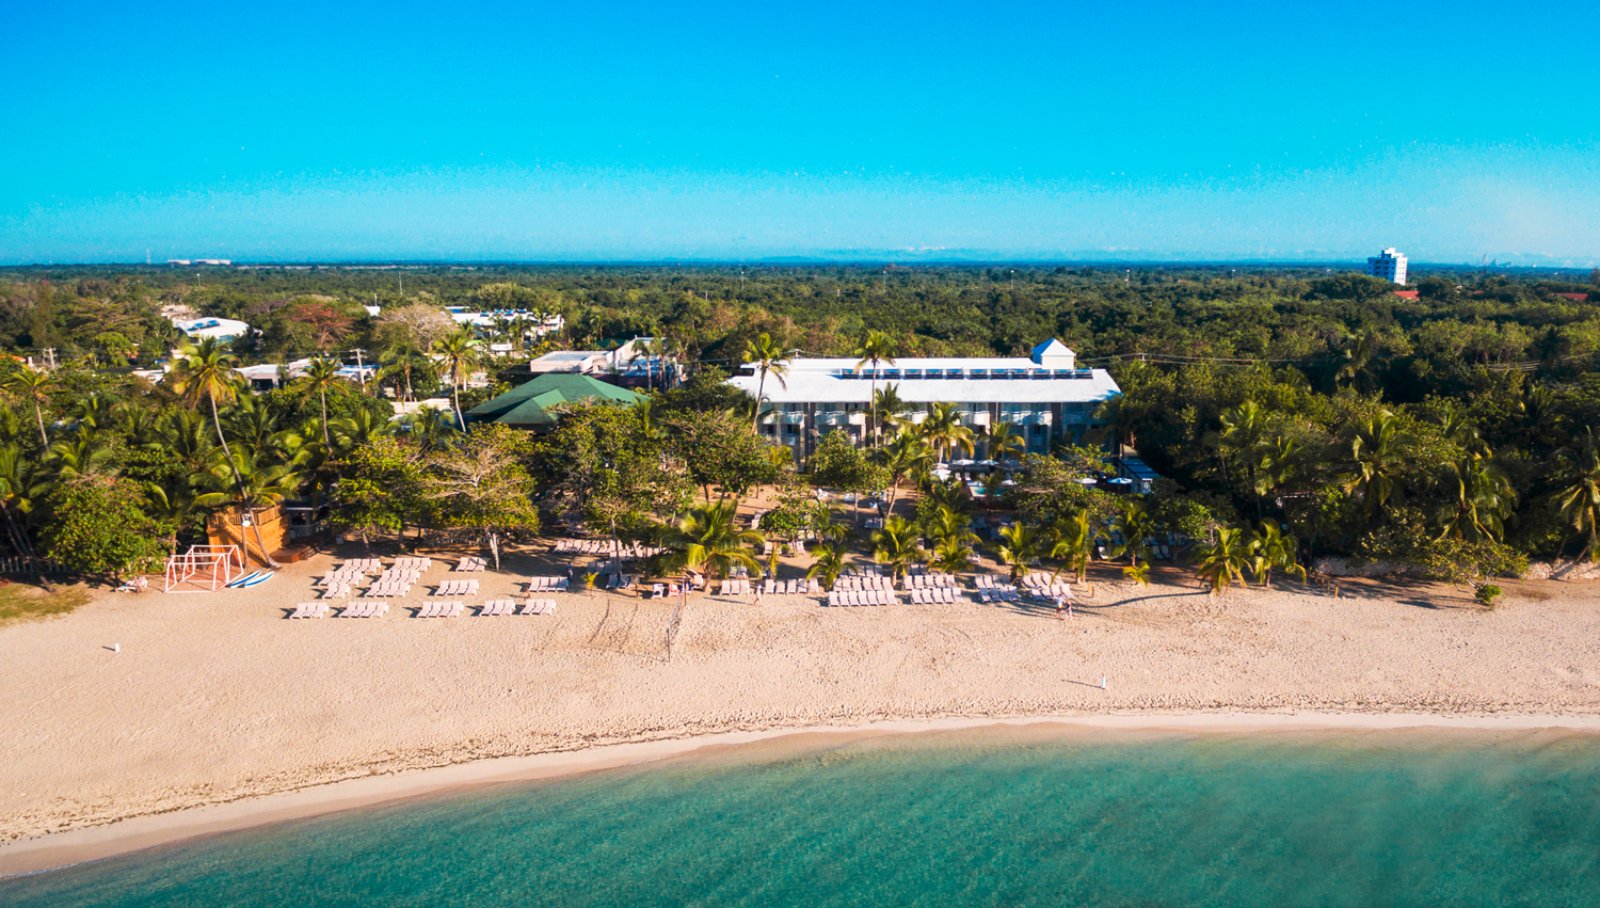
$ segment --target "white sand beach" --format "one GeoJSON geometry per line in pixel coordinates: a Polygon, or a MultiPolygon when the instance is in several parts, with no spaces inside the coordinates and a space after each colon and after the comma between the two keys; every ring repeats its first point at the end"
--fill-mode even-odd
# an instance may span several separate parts
{"type": "MultiPolygon", "coordinates": [[[[1256,715],[1274,723],[1364,721],[1408,725],[1454,720],[1595,730],[1600,713],[1600,594],[1590,583],[1508,582],[1501,606],[1489,612],[1453,588],[1346,582],[1341,594],[1253,589],[1209,598],[1181,571],[1168,571],[1147,587],[1100,582],[1073,619],[1009,604],[822,608],[816,596],[766,597],[760,605],[692,596],[668,645],[675,602],[601,593],[562,593],[555,616],[410,618],[420,592],[379,619],[284,620],[334,559],[318,555],[252,590],[211,594],[104,594],[65,618],[0,627],[0,721],[16,731],[0,742],[0,841],[0,872],[26,868],[52,833],[380,776],[375,794],[334,787],[300,801],[302,813],[486,778],[542,773],[538,767],[486,762],[462,777],[414,775],[413,770],[638,742],[680,742],[618,757],[594,751],[552,765],[564,772],[653,758],[703,744],[707,734],[847,729],[880,722],[1040,718],[1234,727],[1256,715]]],[[[481,600],[521,591],[516,579],[549,566],[518,556],[500,573],[482,573],[481,600]]],[[[423,582],[455,577],[437,564],[423,582]]],[[[270,819],[270,803],[239,815],[270,819]]]]}

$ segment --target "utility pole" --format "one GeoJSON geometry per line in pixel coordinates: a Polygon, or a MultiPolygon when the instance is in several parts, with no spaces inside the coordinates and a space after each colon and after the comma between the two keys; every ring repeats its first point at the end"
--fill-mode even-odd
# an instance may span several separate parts
{"type": "Polygon", "coordinates": [[[358,380],[364,392],[365,386],[366,378],[363,365],[363,355],[366,351],[362,348],[355,348],[349,352],[355,354],[358,373],[358,380]]]}
{"type": "Polygon", "coordinates": [[[52,347],[51,348],[47,348],[43,351],[47,359],[50,370],[55,370],[56,366],[56,349],[52,347]]]}

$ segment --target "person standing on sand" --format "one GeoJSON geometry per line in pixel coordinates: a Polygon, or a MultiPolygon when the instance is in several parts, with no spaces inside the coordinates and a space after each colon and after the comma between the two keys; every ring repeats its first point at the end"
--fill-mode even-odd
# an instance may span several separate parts
{"type": "Polygon", "coordinates": [[[753,587],[754,593],[754,604],[759,606],[762,602],[762,597],[763,593],[760,585],[756,585],[753,587]]]}

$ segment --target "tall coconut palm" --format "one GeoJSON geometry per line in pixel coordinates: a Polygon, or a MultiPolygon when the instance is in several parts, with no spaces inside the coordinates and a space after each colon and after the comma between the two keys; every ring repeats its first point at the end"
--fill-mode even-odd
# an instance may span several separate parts
{"type": "MultiPolygon", "coordinates": [[[[869,401],[877,402],[877,371],[882,363],[894,364],[897,345],[891,336],[879,329],[867,329],[862,335],[852,353],[857,358],[856,369],[869,365],[874,369],[871,381],[869,401]]],[[[877,441],[878,420],[869,405],[868,439],[875,446],[877,441]]]]}
{"type": "Polygon", "coordinates": [[[755,338],[747,341],[744,352],[744,363],[755,365],[758,378],[755,413],[752,425],[753,432],[759,433],[761,411],[760,406],[764,396],[765,379],[770,375],[776,379],[781,387],[787,388],[785,376],[788,370],[789,355],[777,341],[767,332],[763,332],[755,338]]]}
{"type": "Polygon", "coordinates": [[[1195,550],[1196,559],[1194,563],[1197,575],[1202,580],[1207,583],[1212,594],[1220,593],[1234,582],[1245,583],[1243,571],[1250,563],[1250,551],[1242,530],[1230,527],[1221,527],[1216,530],[1213,541],[1198,545],[1195,550]]]}
{"type": "Polygon", "coordinates": [[[1258,512],[1261,506],[1260,496],[1264,494],[1259,477],[1260,456],[1263,450],[1267,436],[1266,411],[1253,400],[1247,400],[1221,413],[1220,418],[1221,429],[1218,436],[1220,452],[1225,458],[1230,452],[1244,474],[1243,478],[1248,486],[1256,495],[1258,512]]]}
{"type": "Polygon", "coordinates": [[[891,567],[892,576],[897,578],[905,575],[912,564],[922,561],[926,556],[916,528],[903,517],[891,516],[886,519],[882,528],[873,531],[870,538],[873,548],[875,562],[891,567]]]}
{"type": "Polygon", "coordinates": [[[1584,540],[1585,551],[1593,562],[1600,563],[1600,439],[1590,427],[1568,458],[1571,463],[1570,478],[1557,494],[1556,499],[1561,519],[1584,540]]]}
{"type": "Polygon", "coordinates": [[[1046,538],[1031,525],[1018,521],[1002,529],[999,534],[1000,544],[997,553],[999,561],[1011,568],[1012,583],[1019,583],[1029,567],[1036,564],[1046,551],[1046,538]]]}
{"type": "Polygon", "coordinates": [[[1121,502],[1116,519],[1116,526],[1123,539],[1111,551],[1113,557],[1127,557],[1130,562],[1122,571],[1128,578],[1142,583],[1147,581],[1150,550],[1150,539],[1157,531],[1157,523],[1143,502],[1136,498],[1127,498],[1121,502]]]}
{"type": "Polygon", "coordinates": [[[1264,521],[1255,531],[1246,544],[1247,558],[1251,571],[1263,586],[1270,588],[1272,571],[1279,570],[1292,574],[1304,581],[1307,575],[1306,569],[1298,563],[1295,550],[1296,546],[1293,538],[1284,534],[1280,525],[1271,521],[1264,521]]]}
{"type": "Polygon", "coordinates": [[[332,441],[329,429],[329,421],[327,403],[327,394],[340,379],[338,374],[339,364],[331,358],[318,356],[310,361],[301,377],[295,381],[301,394],[305,396],[316,395],[320,400],[321,430],[324,445],[331,445],[332,441]]]}
{"type": "Polygon", "coordinates": [[[1412,437],[1405,429],[1400,419],[1391,411],[1386,409],[1362,418],[1355,425],[1350,444],[1351,466],[1346,483],[1346,490],[1360,494],[1368,517],[1376,517],[1398,492],[1398,478],[1411,454],[1412,437]]]}
{"type": "Polygon", "coordinates": [[[413,384],[420,381],[435,381],[433,362],[425,352],[409,342],[402,342],[391,347],[381,355],[377,378],[380,382],[395,381],[402,400],[408,402],[416,399],[413,384]]]}
{"type": "Polygon", "coordinates": [[[479,360],[479,346],[469,329],[463,327],[449,333],[435,341],[432,351],[451,387],[458,430],[465,431],[464,417],[460,403],[460,390],[465,384],[479,360]]]}
{"type": "MultiPolygon", "coordinates": [[[[197,406],[204,402],[209,408],[212,421],[224,460],[231,469],[235,463],[221,424],[220,406],[237,401],[243,381],[235,370],[238,362],[237,357],[223,348],[216,339],[207,337],[196,343],[185,342],[179,349],[179,354],[173,366],[168,383],[175,393],[192,406],[197,406]]],[[[236,483],[240,478],[235,474],[236,483]]]]}
{"type": "Polygon", "coordinates": [[[57,384],[51,373],[25,365],[14,370],[6,379],[6,387],[29,400],[35,415],[40,439],[41,448],[48,448],[49,442],[43,417],[43,406],[48,400],[49,391],[57,384]]]}
{"type": "Polygon", "coordinates": [[[888,508],[891,513],[898,495],[898,487],[904,481],[921,476],[930,467],[932,457],[926,440],[913,432],[901,429],[880,452],[883,464],[889,471],[891,481],[888,508]]]}
{"type": "Polygon", "coordinates": [[[934,449],[940,461],[946,461],[949,452],[958,449],[970,454],[974,451],[975,436],[973,430],[964,424],[960,410],[955,403],[937,402],[929,404],[926,419],[920,424],[919,431],[934,449]]]}

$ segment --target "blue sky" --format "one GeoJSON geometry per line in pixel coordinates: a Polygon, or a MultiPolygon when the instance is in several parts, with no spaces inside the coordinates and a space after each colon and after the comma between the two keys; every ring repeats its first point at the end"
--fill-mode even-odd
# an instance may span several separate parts
{"type": "Polygon", "coordinates": [[[272,4],[12,3],[0,37],[0,262],[121,261],[207,256],[247,259],[456,258],[479,259],[720,258],[839,254],[1056,258],[1356,258],[1393,244],[1424,261],[1524,260],[1590,264],[1600,258],[1600,131],[1592,111],[1600,78],[1600,14],[1592,4],[1427,3],[1302,5],[919,3],[843,4],[630,3],[272,4]]]}

